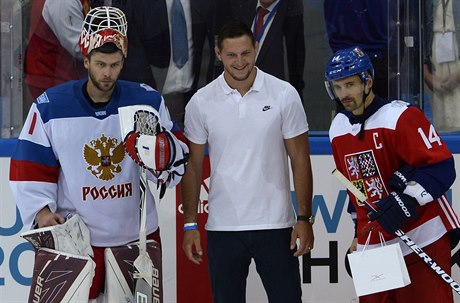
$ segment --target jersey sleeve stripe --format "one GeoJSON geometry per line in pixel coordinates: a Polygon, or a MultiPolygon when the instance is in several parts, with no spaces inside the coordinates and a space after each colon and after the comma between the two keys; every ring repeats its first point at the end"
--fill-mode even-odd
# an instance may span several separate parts
{"type": "Polygon", "coordinates": [[[28,130],[29,135],[32,135],[35,128],[37,118],[37,114],[36,111],[33,115],[33,117],[30,125],[29,132],[28,130]]]}
{"type": "Polygon", "coordinates": [[[43,165],[48,166],[54,167],[55,166],[59,166],[54,154],[51,148],[46,146],[41,145],[27,140],[18,140],[14,154],[12,155],[12,159],[22,161],[22,160],[27,161],[36,162],[43,165]]]}
{"type": "Polygon", "coordinates": [[[11,160],[10,165],[10,181],[31,181],[40,182],[57,183],[58,181],[59,171],[58,167],[52,167],[29,161],[25,161],[11,160]]]}
{"type": "Polygon", "coordinates": [[[456,216],[451,204],[448,201],[445,195],[443,195],[437,200],[448,220],[451,225],[451,227],[455,229],[460,227],[460,223],[458,217],[456,216]]]}

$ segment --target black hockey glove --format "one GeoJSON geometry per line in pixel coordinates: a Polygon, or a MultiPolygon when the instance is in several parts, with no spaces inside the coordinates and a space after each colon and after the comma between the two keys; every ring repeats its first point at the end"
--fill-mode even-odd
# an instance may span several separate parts
{"type": "Polygon", "coordinates": [[[382,226],[385,231],[391,234],[398,230],[407,220],[419,218],[416,208],[419,205],[416,199],[400,192],[391,192],[387,197],[376,203],[377,209],[375,212],[371,212],[369,215],[370,220],[373,221],[377,220],[380,225],[382,226]]]}
{"type": "Polygon", "coordinates": [[[403,192],[407,185],[407,184],[411,179],[415,172],[415,168],[409,165],[403,165],[399,170],[395,171],[390,179],[387,183],[387,184],[392,190],[397,191],[403,192]]]}

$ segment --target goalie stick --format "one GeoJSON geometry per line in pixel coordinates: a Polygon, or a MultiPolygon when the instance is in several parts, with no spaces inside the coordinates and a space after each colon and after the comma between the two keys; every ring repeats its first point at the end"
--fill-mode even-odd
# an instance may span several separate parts
{"type": "MultiPolygon", "coordinates": [[[[415,253],[442,279],[449,284],[452,289],[458,294],[460,295],[460,285],[444,270],[428,255],[408,236],[400,229],[394,232],[400,239],[402,241],[415,253]]],[[[339,170],[335,169],[331,172],[358,200],[366,204],[371,210],[376,211],[376,210],[367,200],[365,196],[359,189],[354,186],[352,182],[345,177],[339,170]]]]}
{"type": "MultiPolygon", "coordinates": [[[[153,302],[153,280],[152,278],[154,265],[147,252],[146,241],[146,213],[147,215],[146,204],[148,185],[146,167],[140,167],[140,205],[141,211],[140,222],[139,245],[139,256],[134,261],[134,266],[138,272],[134,274],[134,278],[137,280],[134,292],[134,298],[137,303],[142,303],[153,302]]],[[[141,134],[154,135],[158,130],[160,126],[159,115],[154,116],[152,113],[145,111],[137,111],[135,114],[135,130],[141,134]]]]}
{"type": "MultiPolygon", "coordinates": [[[[144,303],[153,302],[153,271],[154,265],[147,252],[146,237],[146,216],[147,214],[146,205],[148,185],[147,176],[147,169],[144,165],[140,165],[140,220],[139,243],[139,255],[134,261],[134,267],[136,271],[133,276],[136,280],[134,292],[134,300],[138,303],[144,303]]],[[[122,135],[125,139],[131,130],[137,132],[141,135],[146,135],[153,136],[161,131],[161,126],[159,113],[153,107],[144,105],[139,105],[119,109],[120,116],[128,117],[128,119],[120,117],[120,124],[122,135]]],[[[157,182],[157,186],[161,189],[164,185],[160,175],[157,182]]]]}
{"type": "Polygon", "coordinates": [[[140,222],[139,245],[139,256],[134,261],[134,266],[137,271],[133,276],[137,280],[134,292],[134,297],[137,303],[142,303],[153,302],[152,294],[153,292],[153,263],[147,252],[146,241],[146,192],[148,189],[148,185],[146,175],[146,168],[140,168],[141,172],[140,183],[141,217],[140,222]]]}

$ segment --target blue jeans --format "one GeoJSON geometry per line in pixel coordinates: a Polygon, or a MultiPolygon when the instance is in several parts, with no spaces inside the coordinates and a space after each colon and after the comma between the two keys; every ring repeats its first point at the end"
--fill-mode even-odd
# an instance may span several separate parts
{"type": "Polygon", "coordinates": [[[291,228],[284,229],[247,231],[207,231],[209,267],[214,303],[246,303],[246,283],[250,262],[254,259],[257,271],[261,279],[270,303],[301,303],[302,295],[298,257],[293,256],[295,250],[290,249],[291,228]]]}

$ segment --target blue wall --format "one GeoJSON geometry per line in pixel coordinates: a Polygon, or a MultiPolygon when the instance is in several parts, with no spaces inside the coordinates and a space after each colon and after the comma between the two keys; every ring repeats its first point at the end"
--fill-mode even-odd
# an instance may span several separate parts
{"type": "MultiPolygon", "coordinates": [[[[316,137],[311,135],[310,140],[310,147],[312,155],[327,155],[332,153],[330,146],[328,137],[324,136],[320,136],[316,137]]],[[[0,157],[9,157],[12,155],[16,141],[16,139],[0,139],[0,157]]],[[[442,136],[443,139],[449,147],[452,153],[460,153],[460,136],[455,135],[455,136],[445,135],[447,136],[442,136]]]]}

